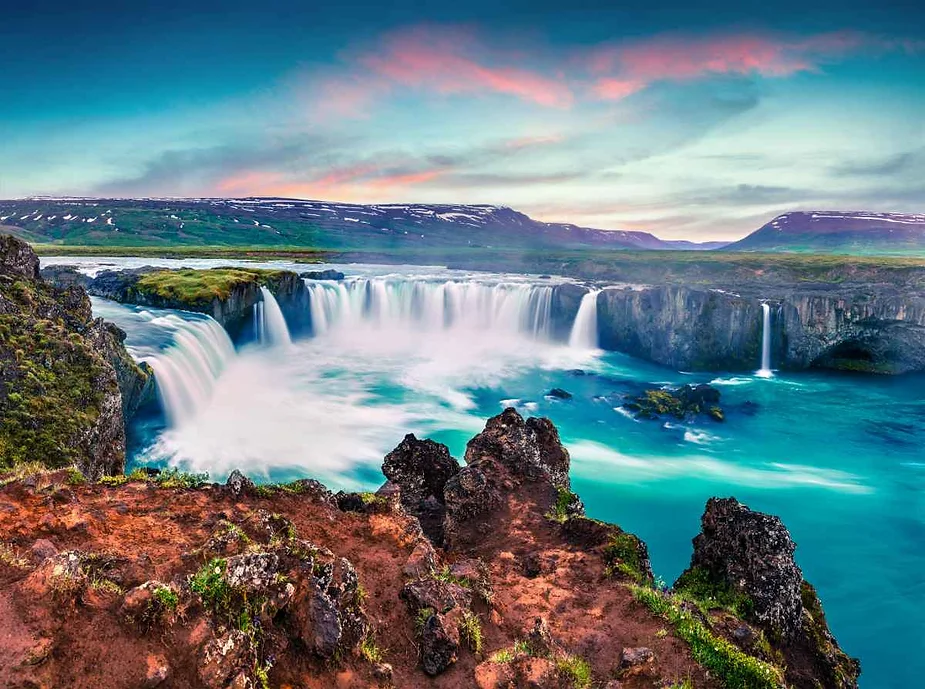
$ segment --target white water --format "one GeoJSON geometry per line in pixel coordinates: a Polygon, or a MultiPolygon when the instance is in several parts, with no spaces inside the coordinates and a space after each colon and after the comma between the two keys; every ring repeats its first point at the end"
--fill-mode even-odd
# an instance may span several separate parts
{"type": "Polygon", "coordinates": [[[597,349],[599,344],[598,329],[598,300],[599,290],[592,290],[583,296],[569,337],[569,345],[574,348],[597,349]]]}
{"type": "Polygon", "coordinates": [[[445,281],[397,279],[378,277],[334,282],[305,280],[309,295],[314,334],[318,336],[334,331],[368,328],[394,333],[399,331],[425,333],[450,332],[482,333],[481,337],[503,335],[522,335],[535,340],[546,340],[550,338],[552,286],[526,283],[491,283],[449,280],[445,281]]]}
{"type": "Polygon", "coordinates": [[[273,294],[265,287],[261,285],[260,290],[263,300],[255,305],[255,319],[258,342],[272,346],[281,346],[286,347],[292,344],[291,338],[285,318],[273,294]]]}
{"type": "Polygon", "coordinates": [[[762,328],[762,343],[761,366],[756,375],[768,378],[774,376],[771,367],[771,325],[770,306],[767,302],[762,302],[763,321],[762,328]]]}

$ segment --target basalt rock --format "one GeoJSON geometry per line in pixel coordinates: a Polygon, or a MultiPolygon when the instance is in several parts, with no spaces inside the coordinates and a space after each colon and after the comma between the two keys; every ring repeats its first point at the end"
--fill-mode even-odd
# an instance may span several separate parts
{"type": "Polygon", "coordinates": [[[459,472],[459,464],[451,457],[447,446],[430,440],[419,440],[412,434],[408,434],[396,448],[386,455],[382,468],[384,475],[400,488],[400,499],[403,506],[409,513],[417,516],[425,533],[435,544],[441,545],[443,537],[442,528],[445,511],[444,504],[444,488],[448,480],[459,472]]]}
{"type": "Polygon", "coordinates": [[[723,421],[725,417],[723,410],[719,405],[721,394],[716,388],[706,384],[700,384],[695,386],[686,385],[673,389],[662,388],[646,390],[643,394],[636,396],[628,396],[622,406],[629,411],[633,412],[636,418],[645,419],[658,419],[664,415],[683,420],[704,414],[716,421],[723,421]]]}
{"type": "Polygon", "coordinates": [[[720,590],[729,590],[741,597],[749,619],[759,625],[773,639],[780,639],[785,657],[799,660],[788,664],[787,680],[800,689],[817,687],[820,674],[828,679],[824,685],[840,689],[855,689],[860,671],[859,663],[842,652],[829,630],[814,589],[805,581],[794,559],[795,546],[788,531],[779,518],[753,511],[733,498],[710,498],[702,518],[702,532],[693,540],[694,550],[690,568],[682,574],[675,586],[683,586],[686,579],[695,576],[710,581],[720,590]],[[812,658],[813,671],[806,671],[806,656],[812,658]]]}
{"type": "Polygon", "coordinates": [[[544,479],[556,487],[568,490],[570,486],[569,473],[570,458],[567,450],[562,445],[556,428],[549,419],[533,417],[524,420],[514,408],[507,408],[503,413],[488,420],[485,429],[466,444],[465,461],[471,466],[487,459],[493,460],[503,466],[514,476],[533,480],[544,479]]]}

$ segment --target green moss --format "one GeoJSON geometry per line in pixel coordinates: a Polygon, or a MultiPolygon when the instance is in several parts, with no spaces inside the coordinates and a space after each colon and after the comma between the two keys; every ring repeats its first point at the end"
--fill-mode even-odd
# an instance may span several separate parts
{"type": "Polygon", "coordinates": [[[556,500],[549,512],[545,516],[549,519],[561,523],[565,521],[569,516],[569,507],[578,501],[577,496],[569,490],[561,487],[556,487],[557,493],[556,500]]]}
{"type": "Polygon", "coordinates": [[[0,319],[0,368],[3,372],[4,395],[0,395],[0,471],[7,470],[19,464],[37,460],[49,468],[61,468],[80,464],[91,453],[86,440],[100,415],[104,396],[117,392],[115,381],[103,356],[74,329],[87,326],[89,310],[83,310],[84,304],[66,305],[48,285],[23,280],[0,284],[0,301],[4,306],[0,319]]]}
{"type": "Polygon", "coordinates": [[[726,689],[781,689],[784,685],[783,676],[779,668],[746,654],[728,641],[715,635],[699,620],[683,607],[683,601],[680,597],[668,595],[651,588],[639,586],[629,586],[635,598],[656,614],[667,620],[674,628],[677,635],[689,645],[693,659],[707,669],[720,680],[726,689]]]}
{"type": "Polygon", "coordinates": [[[571,684],[574,689],[589,689],[592,684],[592,670],[590,664],[585,660],[577,655],[565,654],[557,657],[555,661],[557,669],[561,677],[571,684]]]}
{"type": "Polygon", "coordinates": [[[640,555],[641,544],[639,539],[632,534],[623,532],[612,536],[609,544],[604,548],[603,555],[605,567],[605,573],[609,576],[613,576],[619,573],[638,583],[642,583],[648,578],[648,574],[644,569],[643,561],[640,555]]]}
{"type": "Polygon", "coordinates": [[[73,467],[68,469],[66,481],[67,485],[76,486],[83,485],[87,483],[86,477],[76,468],[73,467]]]}
{"type": "Polygon", "coordinates": [[[114,475],[112,476],[104,476],[99,478],[97,482],[98,485],[117,487],[126,484],[130,479],[124,475],[114,475]]]}
{"type": "Polygon", "coordinates": [[[755,606],[749,597],[732,589],[727,583],[711,575],[709,571],[702,567],[693,567],[682,573],[675,585],[675,592],[681,597],[697,604],[706,610],[718,608],[725,609],[743,619],[748,618],[755,606]]]}
{"type": "Polygon", "coordinates": [[[269,270],[242,268],[215,268],[204,270],[191,269],[153,271],[142,276],[133,288],[140,294],[152,295],[164,300],[193,305],[209,304],[215,299],[223,300],[228,298],[234,289],[251,284],[264,285],[270,281],[277,280],[285,272],[269,270]]]}

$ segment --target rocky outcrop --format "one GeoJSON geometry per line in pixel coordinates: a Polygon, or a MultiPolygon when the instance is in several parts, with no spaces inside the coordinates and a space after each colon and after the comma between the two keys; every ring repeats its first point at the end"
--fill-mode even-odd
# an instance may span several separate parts
{"type": "Polygon", "coordinates": [[[716,421],[725,421],[725,415],[720,405],[721,393],[715,387],[706,384],[684,385],[674,389],[668,388],[649,389],[640,395],[628,395],[622,407],[633,413],[636,419],[657,419],[667,415],[682,420],[700,415],[706,415],[716,421]]]}
{"type": "Polygon", "coordinates": [[[795,546],[788,531],[779,518],[753,511],[733,498],[711,498],[702,517],[702,531],[693,539],[694,550],[690,567],[675,584],[676,588],[712,587],[717,599],[735,600],[737,609],[766,632],[769,638],[780,641],[787,660],[794,659],[787,679],[794,687],[811,689],[818,686],[817,678],[807,678],[805,663],[795,660],[808,655],[825,680],[823,686],[845,689],[855,688],[860,670],[858,661],[845,655],[831,636],[813,588],[805,581],[794,559],[795,546]]]}
{"type": "Polygon", "coordinates": [[[57,289],[39,277],[38,260],[27,244],[5,237],[0,238],[0,394],[0,411],[5,419],[0,432],[0,466],[36,460],[52,467],[74,464],[89,478],[121,472],[124,466],[125,442],[124,420],[150,392],[150,372],[134,364],[123,346],[124,333],[92,316],[89,298],[79,286],[57,289]]]}
{"type": "Polygon", "coordinates": [[[345,279],[345,274],[340,271],[332,269],[325,269],[318,271],[308,271],[300,273],[300,277],[307,279],[316,280],[339,281],[345,279]]]}
{"type": "Polygon", "coordinates": [[[291,331],[298,332],[310,329],[309,294],[302,279],[292,271],[243,268],[217,268],[205,270],[180,269],[176,270],[161,269],[148,266],[135,269],[102,271],[94,278],[88,278],[65,266],[52,266],[43,270],[49,279],[60,285],[81,284],[91,295],[119,302],[159,308],[193,311],[207,314],[220,323],[235,340],[253,338],[253,308],[262,298],[260,288],[265,286],[278,301],[291,331]]]}
{"type": "Polygon", "coordinates": [[[398,446],[385,457],[382,470],[387,479],[400,489],[400,501],[406,510],[417,517],[426,535],[437,545],[442,545],[445,510],[444,503],[444,489],[446,482],[459,472],[459,466],[445,445],[429,440],[419,440],[412,434],[408,434],[398,446]]]}
{"type": "Polygon", "coordinates": [[[181,686],[193,689],[274,686],[415,687],[424,685],[483,688],[596,686],[635,689],[686,682],[708,689],[724,686],[775,689],[786,687],[854,689],[859,668],[841,652],[829,631],[817,597],[792,561],[793,543],[778,519],[753,513],[734,501],[710,501],[692,567],[673,592],[653,580],[645,543],[616,526],[582,516],[581,502],[567,487],[568,456],[550,422],[504,411],[470,442],[466,467],[457,471],[443,446],[407,437],[389,457],[393,480],[377,493],[337,494],[310,480],[259,487],[237,472],[226,486],[174,487],[137,472],[119,482],[68,485],[64,469],[0,483],[0,609],[5,639],[0,654],[0,686],[136,687],[181,686]],[[401,492],[434,499],[442,486],[450,548],[435,548],[403,504],[401,492]]]}

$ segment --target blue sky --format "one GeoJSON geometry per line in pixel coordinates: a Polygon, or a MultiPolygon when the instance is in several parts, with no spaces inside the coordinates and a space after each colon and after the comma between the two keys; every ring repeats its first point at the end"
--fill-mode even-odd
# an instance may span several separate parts
{"type": "Polygon", "coordinates": [[[818,208],[924,211],[925,205],[925,12],[919,3],[874,2],[682,3],[542,2],[347,2],[325,5],[267,2],[160,3],[155,9],[90,0],[80,3],[47,2],[5,9],[0,38],[0,198],[42,194],[141,196],[279,195],[361,202],[444,202],[508,204],[535,217],[599,227],[649,230],[668,238],[717,239],[742,236],[783,210],[818,208]]]}

